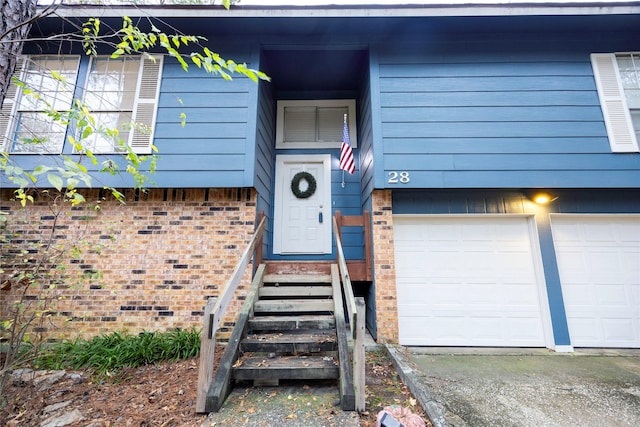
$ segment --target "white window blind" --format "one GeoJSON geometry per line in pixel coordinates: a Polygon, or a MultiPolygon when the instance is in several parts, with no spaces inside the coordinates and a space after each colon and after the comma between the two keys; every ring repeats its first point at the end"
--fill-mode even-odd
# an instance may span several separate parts
{"type": "Polygon", "coordinates": [[[278,102],[276,144],[276,148],[339,148],[342,141],[342,135],[345,113],[347,116],[351,142],[353,147],[357,147],[355,108],[355,100],[284,100],[278,102]]]}

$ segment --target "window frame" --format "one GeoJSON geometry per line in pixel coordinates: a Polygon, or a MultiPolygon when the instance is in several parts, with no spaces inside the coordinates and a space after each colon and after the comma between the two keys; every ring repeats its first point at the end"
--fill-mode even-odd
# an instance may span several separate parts
{"type": "MultiPolygon", "coordinates": [[[[122,127],[128,123],[133,123],[138,92],[139,85],[142,73],[142,58],[131,55],[123,55],[117,58],[112,58],[108,55],[99,55],[91,57],[88,65],[85,82],[84,82],[82,94],[83,103],[85,103],[96,119],[100,115],[116,114],[128,116],[130,120],[121,124],[118,120],[117,130],[122,133],[122,127]],[[133,99],[130,108],[124,109],[119,104],[118,109],[114,108],[107,109],[103,108],[98,109],[87,103],[87,98],[92,92],[101,92],[90,90],[90,84],[95,65],[99,61],[121,61],[123,66],[125,61],[133,59],[136,68],[134,88],[132,92],[133,99]]],[[[125,152],[124,148],[119,148],[112,145],[110,150],[105,150],[95,145],[91,147],[86,147],[94,154],[120,154],[125,152]]],[[[129,128],[126,133],[125,143],[130,146],[131,134],[134,128],[129,128]]],[[[80,154],[82,153],[74,148],[74,154],[80,154]]],[[[90,138],[99,138],[94,133],[90,138]]],[[[105,104],[101,103],[102,108],[105,104]]]]}
{"type": "MultiPolygon", "coordinates": [[[[7,117],[3,117],[4,121],[0,127],[5,129],[4,134],[0,135],[0,151],[5,151],[11,153],[11,155],[51,155],[60,154],[64,152],[67,136],[69,129],[69,125],[61,125],[64,129],[62,145],[56,150],[17,151],[13,149],[18,141],[17,136],[19,121],[20,123],[19,114],[24,113],[47,114],[45,109],[29,109],[21,108],[21,106],[24,95],[22,87],[15,85],[12,80],[5,96],[5,104],[2,109],[3,115],[7,114],[7,117]]],[[[70,55],[39,54],[35,55],[25,55],[19,58],[16,64],[16,68],[12,76],[25,83],[28,71],[28,61],[46,60],[48,58],[55,58],[63,61],[70,60],[76,60],[74,82],[67,82],[70,88],[69,92],[70,96],[68,109],[56,110],[64,113],[69,111],[76,96],[80,75],[81,59],[80,55],[70,55]]],[[[57,84],[55,94],[62,93],[59,89],[60,85],[57,84]]],[[[32,89],[34,93],[42,93],[41,89],[32,89]]],[[[61,70],[51,70],[59,72],[61,70]]]]}
{"type": "MultiPolygon", "coordinates": [[[[352,147],[357,149],[356,109],[356,103],[355,99],[327,99],[323,100],[277,100],[276,128],[276,149],[325,149],[340,148],[342,141],[284,141],[285,131],[285,109],[288,107],[332,108],[347,108],[347,122],[350,134],[349,134],[352,147]]],[[[342,122],[336,132],[342,135],[342,122]]]]}

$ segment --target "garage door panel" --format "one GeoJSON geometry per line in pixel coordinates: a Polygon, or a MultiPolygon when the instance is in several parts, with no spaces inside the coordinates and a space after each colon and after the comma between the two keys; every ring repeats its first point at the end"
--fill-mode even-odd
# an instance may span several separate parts
{"type": "Polygon", "coordinates": [[[602,318],[602,328],[605,339],[612,342],[626,342],[634,338],[634,334],[636,329],[636,326],[632,320],[628,318],[602,318]]]}
{"type": "Polygon", "coordinates": [[[577,347],[640,347],[640,285],[640,215],[556,215],[552,217],[552,230],[557,257],[562,289],[572,344],[577,347]]]}
{"type": "Polygon", "coordinates": [[[527,217],[408,217],[396,216],[394,220],[394,230],[400,337],[400,343],[408,345],[544,346],[544,334],[527,217]],[[420,236],[422,243],[415,237],[420,236]]]}
{"type": "Polygon", "coordinates": [[[630,297],[630,291],[624,283],[616,284],[611,283],[606,285],[595,285],[594,287],[596,304],[608,309],[616,309],[622,307],[626,307],[630,297]]]}

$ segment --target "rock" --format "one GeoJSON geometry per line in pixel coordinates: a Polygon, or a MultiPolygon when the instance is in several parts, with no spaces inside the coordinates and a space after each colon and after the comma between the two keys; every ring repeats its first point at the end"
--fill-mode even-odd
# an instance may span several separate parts
{"type": "Polygon", "coordinates": [[[72,411],[64,414],[59,415],[55,415],[42,422],[39,427],[63,427],[75,423],[82,421],[84,418],[80,411],[77,408],[72,411]]]}
{"type": "Polygon", "coordinates": [[[35,378],[33,378],[33,382],[34,386],[38,387],[40,391],[46,390],[54,384],[66,376],[67,372],[63,370],[61,371],[41,371],[37,372],[35,378]]]}
{"type": "Polygon", "coordinates": [[[81,384],[83,383],[85,379],[84,378],[81,374],[75,373],[70,373],[66,376],[69,378],[72,380],[73,380],[74,384],[81,384]]]}
{"type": "Polygon", "coordinates": [[[44,414],[48,414],[52,412],[55,412],[66,407],[72,403],[72,399],[67,401],[61,402],[49,405],[44,408],[43,411],[44,414]]]}

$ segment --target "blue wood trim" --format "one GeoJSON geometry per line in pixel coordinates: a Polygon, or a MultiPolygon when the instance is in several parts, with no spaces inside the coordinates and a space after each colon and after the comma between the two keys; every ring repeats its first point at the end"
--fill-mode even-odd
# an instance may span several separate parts
{"type": "Polygon", "coordinates": [[[535,219],[537,228],[542,261],[552,326],[555,344],[559,346],[567,345],[571,345],[567,318],[561,284],[555,249],[551,229],[549,211],[542,208],[535,214],[535,219]]]}
{"type": "MultiPolygon", "coordinates": [[[[244,174],[243,187],[251,187],[255,186],[257,154],[257,146],[258,118],[260,105],[259,104],[259,83],[253,83],[248,87],[249,104],[250,108],[246,125],[247,132],[246,136],[247,146],[253,148],[246,151],[244,170],[244,174]]],[[[260,64],[260,49],[256,44],[252,50],[251,61],[259,70],[260,64]]]]}
{"type": "Polygon", "coordinates": [[[371,137],[372,145],[371,152],[373,157],[369,159],[373,162],[371,167],[373,171],[373,182],[374,188],[383,188],[385,184],[384,171],[377,165],[382,165],[384,157],[383,142],[382,102],[380,76],[380,63],[379,50],[378,46],[372,45],[369,53],[370,63],[370,82],[371,104],[371,137]]]}

